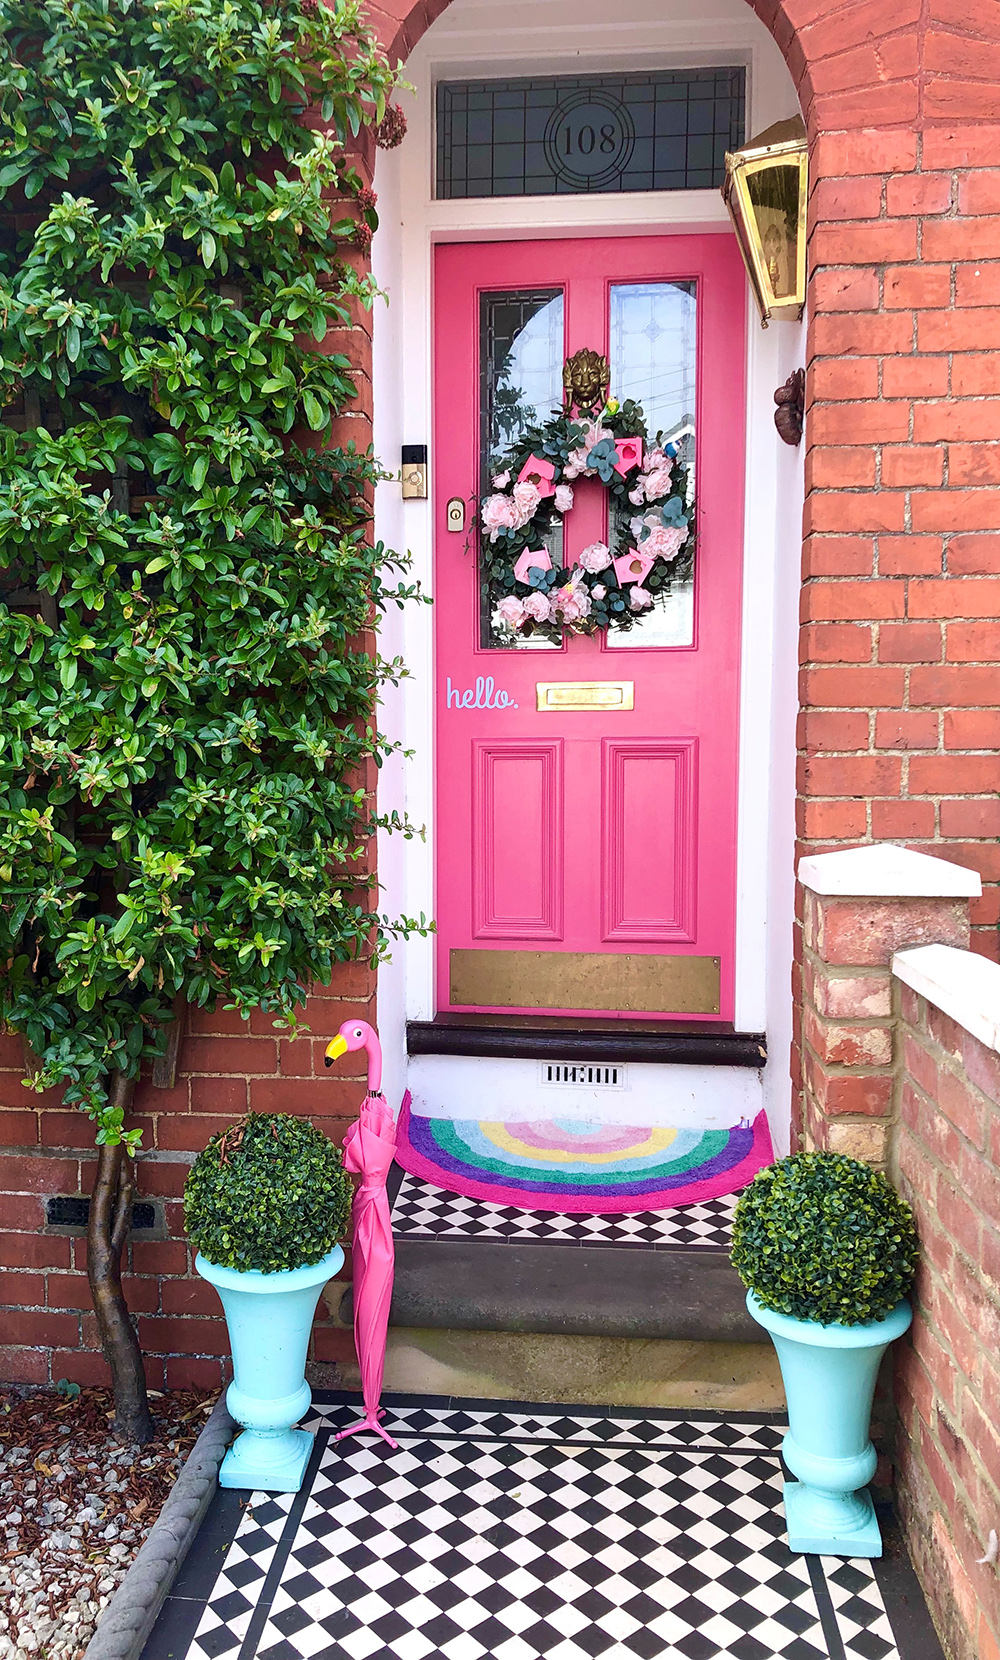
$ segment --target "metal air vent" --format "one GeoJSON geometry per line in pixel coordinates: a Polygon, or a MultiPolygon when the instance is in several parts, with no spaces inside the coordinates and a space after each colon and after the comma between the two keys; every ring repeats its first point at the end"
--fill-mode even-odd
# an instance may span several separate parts
{"type": "Polygon", "coordinates": [[[539,1067],[540,1083],[544,1085],[596,1089],[623,1089],[625,1084],[626,1068],[621,1064],[607,1064],[584,1062],[542,1062],[539,1067]]]}
{"type": "MultiPolygon", "coordinates": [[[[89,1197],[76,1195],[48,1197],[45,1202],[46,1226],[80,1230],[85,1230],[88,1224],[90,1203],[89,1197]]],[[[158,1222],[156,1204],[148,1201],[136,1201],[132,1208],[132,1230],[148,1231],[154,1229],[158,1222]]]]}

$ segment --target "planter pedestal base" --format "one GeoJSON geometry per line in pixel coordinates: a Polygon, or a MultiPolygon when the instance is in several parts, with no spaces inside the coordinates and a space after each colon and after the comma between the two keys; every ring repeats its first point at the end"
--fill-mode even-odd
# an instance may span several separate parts
{"type": "Polygon", "coordinates": [[[883,1546],[873,1504],[867,1488],[845,1496],[824,1495],[800,1482],[784,1483],[783,1492],[789,1548],[792,1552],[874,1559],[882,1556],[883,1546]]]}
{"type": "Polygon", "coordinates": [[[297,1429],[269,1433],[247,1428],[238,1436],[222,1462],[219,1473],[219,1485],[224,1488],[235,1488],[274,1492],[297,1492],[301,1486],[314,1444],[314,1435],[308,1431],[297,1429]]]}

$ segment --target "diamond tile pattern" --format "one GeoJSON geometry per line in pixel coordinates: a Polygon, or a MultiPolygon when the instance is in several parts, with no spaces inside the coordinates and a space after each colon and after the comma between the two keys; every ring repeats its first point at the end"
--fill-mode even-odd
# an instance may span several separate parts
{"type": "Polygon", "coordinates": [[[223,1656],[236,1657],[239,1653],[287,1520],[294,1496],[254,1493],[251,1498],[196,1630],[185,1660],[217,1660],[223,1656]]]}
{"type": "Polygon", "coordinates": [[[403,1176],[391,1213],[395,1237],[503,1242],[640,1247],[705,1247],[729,1251],[732,1221],[738,1194],[660,1211],[621,1215],[576,1215],[523,1209],[462,1197],[408,1173],[403,1176]]]}
{"type": "Polygon", "coordinates": [[[866,1572],[858,1563],[835,1558],[823,1558],[822,1563],[845,1653],[845,1660],[895,1660],[897,1650],[880,1591],[870,1572],[866,1572]]]}
{"type": "MultiPolygon", "coordinates": [[[[497,1440],[540,1441],[687,1448],[765,1453],[778,1458],[785,1425],[722,1418],[713,1413],[691,1416],[647,1414],[635,1409],[600,1409],[553,1406],[526,1407],[476,1403],[472,1400],[446,1406],[422,1404],[419,1400],[411,1404],[393,1404],[385,1421],[394,1436],[497,1440]]],[[[316,1428],[324,1424],[334,1431],[342,1426],[346,1408],[315,1401],[304,1427],[316,1428]]]]}
{"type": "Polygon", "coordinates": [[[258,1640],[245,1645],[249,1617],[291,1501],[264,1500],[242,1524],[186,1660],[226,1654],[245,1660],[662,1660],[900,1660],[870,1563],[829,1559],[821,1563],[843,1646],[828,1648],[806,1558],[791,1555],[783,1539],[779,1426],[653,1413],[417,1402],[391,1408],[385,1422],[400,1443],[398,1452],[354,1440],[335,1447],[328,1437],[355,1409],[340,1405],[313,1409],[325,1450],[293,1537],[282,1542],[287,1555],[258,1640]]]}

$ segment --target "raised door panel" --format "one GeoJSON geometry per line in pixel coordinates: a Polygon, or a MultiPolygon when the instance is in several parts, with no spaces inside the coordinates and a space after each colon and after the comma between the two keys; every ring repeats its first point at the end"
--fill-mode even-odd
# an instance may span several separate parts
{"type": "Polygon", "coordinates": [[[561,740],[542,742],[473,743],[473,917],[475,938],[559,940],[563,934],[563,760],[561,740]]]}
{"type": "Polygon", "coordinates": [[[603,938],[610,942],[695,942],[696,933],[697,738],[674,740],[605,740],[602,746],[602,798],[603,938]]]}

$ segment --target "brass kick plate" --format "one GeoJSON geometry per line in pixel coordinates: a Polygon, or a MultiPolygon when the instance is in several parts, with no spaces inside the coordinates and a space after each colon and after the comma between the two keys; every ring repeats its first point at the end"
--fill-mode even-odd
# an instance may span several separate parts
{"type": "Polygon", "coordinates": [[[452,1004],[475,1007],[614,1010],[624,1012],[718,1014],[720,1002],[720,958],[703,956],[473,949],[453,949],[450,953],[450,996],[452,1004]]]}
{"type": "Polygon", "coordinates": [[[554,683],[536,682],[537,711],[574,710],[632,710],[634,706],[634,681],[574,682],[563,681],[554,683]]]}

